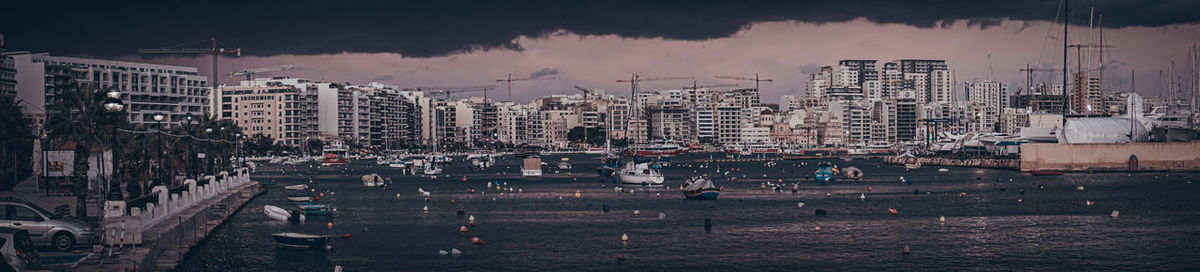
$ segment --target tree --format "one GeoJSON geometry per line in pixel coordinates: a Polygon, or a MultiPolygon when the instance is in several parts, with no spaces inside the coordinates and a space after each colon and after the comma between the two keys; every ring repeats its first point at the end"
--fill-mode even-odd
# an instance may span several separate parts
{"type": "Polygon", "coordinates": [[[76,214],[79,218],[87,218],[87,197],[89,193],[89,187],[87,174],[89,169],[88,161],[93,152],[102,150],[111,134],[111,115],[103,109],[105,95],[89,85],[84,88],[75,88],[67,90],[58,96],[60,100],[48,108],[47,112],[49,120],[46,124],[50,138],[50,146],[59,149],[69,148],[73,150],[75,158],[73,164],[72,181],[75,187],[75,194],[77,199],[76,214]]]}
{"type": "Polygon", "coordinates": [[[320,154],[323,150],[325,144],[319,139],[307,139],[307,146],[306,155],[320,154]]]}
{"type": "Polygon", "coordinates": [[[578,143],[585,142],[591,146],[599,146],[604,145],[606,136],[604,128],[595,127],[586,129],[586,139],[584,139],[585,131],[585,127],[579,126],[581,127],[575,127],[568,131],[568,140],[573,143],[578,143]]]}
{"type": "Polygon", "coordinates": [[[32,167],[29,155],[32,151],[32,141],[35,137],[34,133],[29,121],[21,112],[20,101],[6,96],[0,96],[0,190],[11,190],[20,179],[28,175],[32,167]]]}

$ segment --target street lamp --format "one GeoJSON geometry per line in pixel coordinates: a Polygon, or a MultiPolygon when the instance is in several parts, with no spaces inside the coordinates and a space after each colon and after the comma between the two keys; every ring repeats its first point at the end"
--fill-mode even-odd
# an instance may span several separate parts
{"type": "Polygon", "coordinates": [[[157,133],[157,154],[156,158],[157,162],[156,169],[155,173],[161,178],[161,172],[163,168],[163,163],[162,156],[163,158],[162,148],[163,144],[162,139],[162,126],[161,122],[165,119],[165,116],[161,114],[156,114],[152,117],[155,122],[158,130],[157,133]]]}
{"type": "Polygon", "coordinates": [[[184,125],[185,133],[187,135],[188,143],[187,164],[185,174],[190,177],[194,167],[195,167],[194,158],[193,142],[190,129],[193,118],[192,112],[191,114],[190,112],[185,115],[184,125]]]}
{"type": "Polygon", "coordinates": [[[242,156],[241,151],[241,142],[244,136],[239,132],[234,134],[235,138],[234,136],[235,146],[235,162],[237,167],[241,167],[242,158],[240,157],[242,156]]]}
{"type": "Polygon", "coordinates": [[[120,200],[124,198],[120,190],[119,184],[116,180],[120,178],[119,154],[118,147],[117,131],[119,123],[119,118],[125,106],[122,102],[121,97],[122,95],[118,89],[114,87],[110,87],[106,93],[107,97],[103,105],[106,112],[110,113],[112,120],[112,128],[111,135],[112,139],[111,154],[113,176],[109,183],[109,191],[107,195],[107,200],[120,200]]]}
{"type": "MultiPolygon", "coordinates": [[[[206,148],[205,160],[212,162],[212,143],[211,134],[213,130],[210,126],[204,130],[206,134],[205,135],[207,140],[205,150],[206,148]]],[[[208,167],[208,171],[212,172],[214,167],[209,162],[208,167]]]]}

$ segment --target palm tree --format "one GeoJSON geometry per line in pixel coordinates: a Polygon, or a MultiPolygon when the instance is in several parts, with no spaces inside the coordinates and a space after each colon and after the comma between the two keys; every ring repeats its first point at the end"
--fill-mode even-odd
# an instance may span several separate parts
{"type": "Polygon", "coordinates": [[[10,190],[19,180],[22,167],[28,168],[31,166],[27,156],[32,150],[31,140],[35,137],[29,121],[21,112],[19,101],[7,96],[0,96],[0,169],[6,169],[0,172],[0,190],[10,190]]]}
{"type": "Polygon", "coordinates": [[[79,218],[85,218],[87,214],[87,198],[90,193],[87,174],[89,169],[88,161],[93,152],[97,152],[102,150],[110,136],[112,122],[109,113],[104,110],[102,104],[106,96],[89,85],[85,87],[68,90],[59,95],[60,101],[47,108],[48,120],[46,126],[50,139],[50,146],[57,149],[71,148],[74,152],[74,158],[72,177],[75,187],[75,193],[77,200],[76,213],[79,218]]]}

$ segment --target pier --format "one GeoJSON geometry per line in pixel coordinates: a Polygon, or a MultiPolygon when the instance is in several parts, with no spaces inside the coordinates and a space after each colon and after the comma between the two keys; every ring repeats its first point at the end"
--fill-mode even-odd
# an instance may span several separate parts
{"type": "Polygon", "coordinates": [[[901,164],[916,163],[925,166],[941,166],[964,167],[970,167],[987,168],[1016,170],[1020,169],[1021,164],[1019,160],[1015,159],[1001,159],[979,158],[954,158],[932,157],[919,157],[919,158],[899,156],[884,157],[884,162],[888,164],[901,164]]]}

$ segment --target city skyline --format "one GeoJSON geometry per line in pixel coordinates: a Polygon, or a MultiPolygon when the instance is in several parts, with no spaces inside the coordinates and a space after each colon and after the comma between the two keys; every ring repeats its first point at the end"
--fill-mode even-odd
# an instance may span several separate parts
{"type": "MultiPolygon", "coordinates": [[[[1014,2],[1007,10],[980,4],[962,7],[965,15],[956,15],[928,5],[913,5],[918,12],[892,16],[884,8],[905,12],[906,4],[883,4],[879,7],[826,4],[804,9],[797,4],[766,3],[767,7],[781,6],[779,11],[752,13],[765,7],[747,7],[739,4],[705,5],[698,15],[682,15],[668,3],[643,4],[648,10],[633,9],[632,14],[659,14],[626,19],[602,5],[581,11],[580,22],[566,23],[513,21],[512,25],[488,26],[503,33],[474,39],[453,34],[454,39],[439,39],[440,35],[471,28],[467,25],[514,16],[500,14],[513,7],[497,7],[497,15],[472,19],[453,11],[449,14],[461,23],[447,25],[425,24],[402,25],[415,19],[403,19],[374,27],[357,28],[355,23],[331,23],[329,28],[340,28],[348,33],[329,35],[335,31],[327,28],[289,29],[259,18],[251,31],[215,25],[211,31],[194,23],[172,22],[193,34],[174,33],[133,41],[86,43],[86,47],[53,42],[61,38],[39,35],[39,31],[51,31],[57,24],[17,29],[0,28],[7,37],[8,49],[198,67],[201,75],[211,74],[211,59],[204,55],[156,57],[137,54],[137,49],[167,46],[212,37],[246,52],[244,57],[221,57],[219,82],[234,86],[240,78],[225,75],[238,69],[285,64],[295,65],[297,69],[276,74],[324,81],[364,83],[375,81],[402,86],[491,84],[510,73],[521,78],[544,74],[558,79],[514,84],[514,99],[523,101],[549,93],[574,93],[573,85],[607,90],[618,95],[628,91],[628,84],[615,82],[635,72],[661,76],[694,76],[702,84],[748,83],[725,81],[712,76],[759,74],[775,82],[762,84],[762,95],[771,102],[783,95],[803,95],[809,74],[840,59],[945,59],[955,68],[956,82],[993,78],[1011,84],[1014,90],[1025,87],[1025,64],[1061,66],[1061,26],[1054,23],[1058,2],[1014,2]],[[703,22],[703,17],[716,20],[683,29],[671,28],[682,22],[703,22]],[[614,18],[605,28],[588,27],[587,21],[614,18]],[[853,16],[837,13],[837,8],[856,8],[853,16]],[[668,25],[640,28],[631,26],[664,22],[668,25]],[[389,38],[392,33],[408,33],[410,38],[389,38]],[[938,20],[925,19],[918,14],[939,15],[938,20]],[[729,8],[729,15],[711,10],[729,8]],[[1029,10],[1011,11],[1020,6],[1029,10]]],[[[1130,69],[1137,69],[1139,94],[1154,96],[1163,88],[1158,69],[1165,70],[1174,57],[1178,69],[1183,67],[1188,48],[1200,35],[1194,16],[1179,12],[1187,9],[1188,2],[1156,2],[1135,15],[1125,13],[1121,2],[1073,3],[1071,43],[1089,43],[1088,35],[1098,37],[1098,31],[1089,33],[1086,23],[1090,4],[1105,12],[1105,43],[1118,46],[1107,51],[1103,86],[1107,91],[1128,91],[1130,69]]],[[[81,37],[119,37],[134,29],[171,26],[137,26],[115,31],[84,30],[81,37]]],[[[678,89],[692,82],[646,82],[646,89],[678,89]]],[[[1058,84],[1061,76],[1043,72],[1034,79],[1058,84]]],[[[420,4],[397,15],[438,8],[436,4],[420,4]]],[[[1095,53],[1083,60],[1094,67],[1099,66],[1095,53]]],[[[1076,66],[1075,50],[1069,51],[1070,67],[1076,66]]],[[[565,5],[550,5],[547,10],[568,9],[565,5]]],[[[267,10],[270,5],[244,8],[267,10]]],[[[290,9],[303,9],[308,4],[297,4],[290,9]]],[[[469,9],[460,13],[475,14],[482,12],[469,9]]],[[[385,12],[362,13],[367,17],[385,12]]],[[[249,11],[223,11],[238,14],[249,11]]],[[[148,21],[164,19],[151,16],[148,21]]]]}

